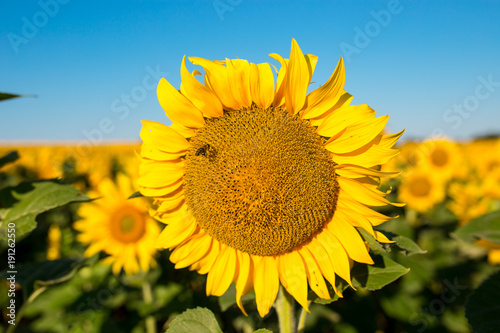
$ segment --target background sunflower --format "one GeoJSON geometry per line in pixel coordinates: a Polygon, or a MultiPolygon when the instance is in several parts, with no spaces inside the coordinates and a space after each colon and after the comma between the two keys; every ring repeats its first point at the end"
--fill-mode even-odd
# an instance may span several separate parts
{"type": "Polygon", "coordinates": [[[80,232],[76,239],[89,247],[84,253],[88,258],[101,251],[109,255],[102,262],[112,266],[113,273],[118,274],[123,269],[127,275],[136,274],[142,270],[146,272],[157,264],[154,258],[156,251],[154,244],[159,233],[159,228],[156,222],[147,213],[144,202],[141,198],[127,200],[133,192],[133,186],[130,178],[120,173],[117,177],[116,184],[109,179],[103,179],[95,191],[89,192],[89,196],[100,199],[81,206],[77,213],[83,218],[74,223],[74,228],[80,232]]]}

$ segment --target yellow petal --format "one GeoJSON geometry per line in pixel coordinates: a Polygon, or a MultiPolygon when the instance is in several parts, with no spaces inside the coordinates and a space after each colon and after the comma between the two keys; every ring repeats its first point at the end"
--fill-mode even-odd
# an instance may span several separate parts
{"type": "Polygon", "coordinates": [[[309,255],[314,257],[320,269],[323,276],[327,279],[330,284],[334,289],[335,293],[340,297],[342,297],[342,295],[338,290],[336,286],[336,280],[335,273],[336,273],[329,255],[328,254],[324,247],[318,239],[316,235],[307,245],[303,246],[309,253],[309,255]]]}
{"type": "Polygon", "coordinates": [[[285,102],[286,108],[289,113],[294,114],[302,110],[306,101],[307,90],[310,80],[309,75],[309,71],[306,59],[303,54],[295,39],[292,39],[292,43],[290,55],[290,60],[287,69],[285,95],[285,102]]]}
{"type": "Polygon", "coordinates": [[[181,86],[181,93],[185,96],[207,117],[217,117],[222,116],[223,112],[222,105],[220,101],[213,91],[201,83],[187,70],[185,62],[186,58],[184,55],[181,67],[181,77],[182,81],[181,86]]]}
{"type": "Polygon", "coordinates": [[[180,163],[164,162],[159,162],[152,160],[142,160],[142,161],[139,167],[139,175],[138,182],[139,186],[145,187],[156,188],[164,187],[172,184],[178,181],[183,177],[184,171],[184,162],[180,163]]]}
{"type": "Polygon", "coordinates": [[[382,206],[390,204],[394,206],[401,207],[405,204],[390,203],[387,199],[384,199],[385,193],[377,190],[368,188],[356,181],[351,179],[342,177],[338,177],[337,179],[339,183],[341,191],[342,191],[348,196],[352,198],[356,198],[356,200],[368,206],[382,206]]]}
{"type": "Polygon", "coordinates": [[[392,158],[399,154],[399,150],[395,149],[389,149],[375,144],[371,146],[366,146],[356,151],[344,154],[337,154],[333,153],[332,159],[338,164],[353,164],[368,168],[376,166],[387,163],[392,158]]]}
{"type": "Polygon", "coordinates": [[[291,295],[299,302],[306,311],[308,311],[307,293],[308,291],[306,273],[302,259],[298,252],[292,251],[278,256],[277,259],[279,270],[279,274],[282,284],[289,293],[291,295]]]}
{"type": "Polygon", "coordinates": [[[211,295],[218,296],[222,296],[226,291],[232,282],[235,276],[236,268],[236,253],[234,249],[230,247],[223,245],[220,253],[217,259],[208,274],[207,280],[206,289],[207,296],[211,295]]]}
{"type": "Polygon", "coordinates": [[[205,123],[202,113],[184,96],[175,89],[166,79],[162,78],[159,83],[157,89],[158,99],[168,118],[174,123],[178,123],[186,127],[197,128],[202,127],[205,123]]]}
{"type": "Polygon", "coordinates": [[[196,131],[196,129],[186,127],[176,123],[172,123],[172,124],[170,127],[178,133],[185,138],[190,138],[195,135],[196,131]]]}
{"type": "Polygon", "coordinates": [[[338,275],[351,285],[354,288],[352,285],[350,275],[350,266],[348,256],[345,250],[342,245],[334,234],[327,229],[323,229],[321,233],[318,235],[318,239],[325,249],[331,261],[336,274],[338,275]]]}
{"type": "Polygon", "coordinates": [[[238,263],[236,282],[235,284],[236,290],[236,303],[243,313],[247,316],[247,314],[243,306],[241,299],[242,296],[250,292],[253,288],[253,269],[252,262],[248,253],[237,251],[238,263]]]}
{"type": "Polygon", "coordinates": [[[318,297],[325,299],[330,299],[331,297],[329,291],[317,262],[316,263],[315,257],[310,254],[306,247],[301,247],[298,251],[303,260],[305,266],[306,272],[311,289],[315,292],[318,297]]]}
{"type": "Polygon", "coordinates": [[[358,202],[357,205],[350,205],[349,200],[341,201],[339,198],[338,204],[338,208],[343,210],[348,222],[353,226],[362,228],[368,232],[375,237],[375,232],[372,224],[368,218],[357,210],[352,207],[364,206],[363,207],[369,209],[358,202]]]}
{"type": "Polygon", "coordinates": [[[171,199],[172,200],[163,200],[156,210],[158,213],[163,214],[168,212],[172,212],[181,208],[185,203],[185,198],[183,194],[179,196],[171,199]]]}
{"type": "Polygon", "coordinates": [[[197,226],[195,221],[193,217],[189,214],[185,214],[183,218],[174,223],[168,224],[161,233],[158,238],[156,242],[156,248],[172,248],[178,245],[193,234],[197,226]]]}
{"type": "Polygon", "coordinates": [[[237,59],[226,59],[226,64],[229,86],[231,90],[233,97],[240,105],[244,107],[252,105],[252,98],[250,88],[250,65],[247,60],[237,59]]]}
{"type": "Polygon", "coordinates": [[[194,249],[198,244],[197,240],[203,237],[203,234],[199,233],[195,233],[190,237],[185,240],[174,249],[171,254],[169,258],[171,262],[175,264],[176,263],[183,259],[184,259],[189,256],[189,255],[194,249]]]}
{"type": "MultiPolygon", "coordinates": [[[[352,102],[353,96],[348,93],[344,91],[335,105],[331,109],[326,112],[315,118],[311,118],[310,121],[311,125],[318,127],[323,125],[331,117],[335,114],[343,114],[347,108],[349,108],[350,103],[352,102]],[[342,109],[342,111],[338,110],[342,109]]],[[[334,135],[326,135],[320,134],[326,137],[330,137],[334,135]]],[[[345,128],[347,126],[343,126],[339,131],[345,128]]],[[[337,121],[332,122],[336,123],[337,121]]],[[[337,132],[333,133],[336,134],[337,132]]]]}
{"type": "Polygon", "coordinates": [[[335,170],[337,174],[344,177],[355,178],[361,178],[366,176],[370,176],[378,178],[393,178],[398,176],[401,172],[385,172],[377,171],[373,169],[365,168],[360,166],[349,164],[343,164],[335,166],[335,170]]]}
{"type": "Polygon", "coordinates": [[[382,116],[382,117],[371,119],[348,126],[344,132],[341,135],[325,145],[326,149],[337,154],[339,154],[351,152],[364,146],[371,142],[384,128],[388,120],[388,116],[382,116]]]}
{"type": "Polygon", "coordinates": [[[241,106],[234,98],[229,84],[228,77],[227,68],[222,65],[209,60],[197,57],[189,57],[189,60],[194,64],[202,66],[205,70],[206,86],[208,82],[208,84],[220,100],[225,110],[238,110],[241,106]]]}
{"type": "Polygon", "coordinates": [[[182,186],[182,178],[176,182],[164,187],[156,188],[140,187],[140,193],[144,195],[144,196],[153,197],[160,197],[171,193],[175,191],[181,186],[182,186]]]}
{"type": "Polygon", "coordinates": [[[311,80],[317,63],[318,61],[318,56],[310,54],[306,54],[305,57],[308,66],[309,76],[309,81],[311,80]]]}
{"type": "Polygon", "coordinates": [[[153,160],[160,161],[172,161],[178,159],[186,154],[186,152],[184,151],[173,153],[166,152],[159,150],[156,148],[157,146],[144,143],[141,146],[141,150],[140,155],[141,157],[153,160]]]}
{"type": "Polygon", "coordinates": [[[338,109],[334,112],[329,115],[318,127],[317,132],[321,135],[325,137],[331,137],[335,136],[343,130],[352,124],[370,119],[375,116],[376,112],[367,105],[363,104],[364,105],[349,105],[338,109]]]}
{"type": "Polygon", "coordinates": [[[359,234],[352,225],[347,222],[349,219],[343,211],[337,210],[332,221],[328,223],[327,228],[337,237],[344,248],[347,252],[350,258],[358,262],[369,264],[373,264],[373,260],[369,255],[364,244],[364,242],[359,234]]]}
{"type": "Polygon", "coordinates": [[[279,54],[273,53],[268,55],[274,59],[279,61],[281,65],[280,69],[278,73],[275,91],[274,99],[272,105],[276,108],[284,104],[285,93],[286,81],[287,68],[288,64],[288,60],[283,58],[279,54]]]}
{"type": "Polygon", "coordinates": [[[217,240],[212,238],[212,241],[209,249],[206,255],[199,260],[190,267],[191,270],[196,269],[198,273],[202,275],[208,273],[213,266],[218,257],[221,248],[221,244],[217,240]]]}
{"type": "Polygon", "coordinates": [[[302,114],[302,118],[307,119],[318,117],[333,107],[338,102],[344,91],[345,77],[344,65],[341,57],[334,72],[326,83],[309,94],[307,98],[307,107],[302,114]]]}
{"type": "Polygon", "coordinates": [[[376,235],[376,240],[382,243],[394,243],[396,242],[389,239],[382,233],[378,231],[375,231],[376,235]]]}
{"type": "Polygon", "coordinates": [[[187,267],[193,264],[202,258],[207,254],[210,247],[212,243],[212,238],[204,233],[199,233],[201,234],[200,238],[193,239],[191,242],[193,245],[189,254],[185,257],[178,260],[175,264],[175,268],[178,269],[187,267]]]}
{"type": "Polygon", "coordinates": [[[265,108],[269,107],[273,101],[274,97],[274,77],[270,65],[267,63],[258,64],[258,65],[251,63],[251,70],[250,81],[251,87],[252,99],[258,107],[265,108]]]}
{"type": "Polygon", "coordinates": [[[255,294],[258,311],[261,317],[265,317],[274,303],[279,289],[279,279],[276,261],[274,257],[268,256],[261,257],[259,256],[252,256],[254,264],[254,277],[253,275],[254,282],[255,294]]]}
{"type": "Polygon", "coordinates": [[[379,144],[381,146],[385,148],[392,148],[397,141],[403,134],[406,131],[404,130],[394,134],[387,135],[383,135],[379,144]]]}

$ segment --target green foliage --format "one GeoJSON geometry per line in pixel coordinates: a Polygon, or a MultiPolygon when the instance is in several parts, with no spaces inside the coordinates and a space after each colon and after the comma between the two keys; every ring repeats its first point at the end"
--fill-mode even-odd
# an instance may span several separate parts
{"type": "Polygon", "coordinates": [[[401,235],[395,235],[390,239],[394,241],[395,241],[395,246],[400,249],[399,250],[400,252],[406,256],[411,256],[417,254],[423,254],[427,253],[427,251],[422,249],[420,246],[411,239],[405,236],[401,235]]]}
{"type": "Polygon", "coordinates": [[[389,252],[394,249],[395,249],[407,256],[410,256],[416,254],[423,254],[427,252],[422,249],[412,240],[408,237],[401,235],[395,234],[391,232],[382,232],[390,239],[396,243],[381,243],[376,240],[370,233],[361,228],[356,228],[366,242],[368,243],[372,252],[380,254],[389,252]]]}
{"type": "MultiPolygon", "coordinates": [[[[236,305],[236,289],[234,285],[235,284],[231,284],[227,291],[220,297],[218,299],[219,305],[221,309],[223,312],[227,310],[231,307],[236,305]]],[[[243,304],[250,303],[255,301],[255,296],[254,292],[252,292],[242,297],[242,302],[243,304]]]]}
{"type": "MultiPolygon", "coordinates": [[[[17,267],[16,282],[21,285],[22,289],[27,295],[31,294],[33,290],[43,286],[50,286],[66,282],[73,277],[76,272],[86,261],[82,259],[76,259],[64,258],[59,260],[41,262],[37,263],[26,263],[17,267]]],[[[6,279],[9,275],[8,270],[0,272],[0,277],[6,279]]]]}
{"type": "Polygon", "coordinates": [[[15,226],[15,238],[17,243],[36,227],[36,223],[35,218],[41,213],[67,204],[71,202],[76,202],[89,201],[90,199],[75,188],[69,185],[60,184],[53,181],[37,181],[35,182],[25,182],[13,187],[9,187],[5,188],[0,191],[0,202],[3,208],[0,209],[0,216],[2,219],[0,226],[0,247],[7,247],[7,235],[14,233],[8,232],[8,226],[14,224],[15,226]]]}
{"type": "Polygon", "coordinates": [[[488,278],[472,293],[465,304],[465,313],[470,325],[475,333],[491,333],[500,331],[499,311],[500,305],[500,272],[497,272],[488,278]]]}
{"type": "Polygon", "coordinates": [[[355,287],[361,287],[370,290],[378,290],[399,278],[405,274],[410,270],[388,258],[380,255],[373,255],[374,265],[363,265],[359,264],[355,265],[351,271],[352,282],[355,287]]]}
{"type": "Polygon", "coordinates": [[[483,239],[494,242],[500,243],[500,210],[483,215],[472,221],[466,225],[456,230],[453,235],[457,238],[467,242],[473,242],[479,239],[483,239]]]}
{"type": "Polygon", "coordinates": [[[19,155],[17,151],[11,151],[0,158],[0,168],[9,163],[11,163],[19,159],[19,155]]]}
{"type": "Polygon", "coordinates": [[[139,197],[145,197],[138,191],[135,192],[128,197],[128,199],[131,199],[139,197]]]}
{"type": "Polygon", "coordinates": [[[195,309],[189,309],[179,315],[170,323],[169,328],[165,333],[190,333],[194,332],[201,333],[223,333],[213,313],[209,310],[205,308],[198,307],[195,309]]]}
{"type": "Polygon", "coordinates": [[[2,101],[15,98],[22,97],[22,95],[13,94],[9,93],[0,92],[0,101],[2,101]]]}
{"type": "MultiPolygon", "coordinates": [[[[158,266],[148,272],[130,276],[112,274],[110,268],[100,263],[104,255],[97,255],[87,260],[82,259],[85,247],[78,243],[73,224],[77,219],[76,206],[90,199],[68,184],[78,180],[81,188],[89,189],[88,175],[77,174],[75,161],[68,168],[71,178],[58,181],[30,181],[28,172],[13,178],[8,174],[0,172],[0,184],[13,184],[15,179],[28,179],[25,183],[0,189],[0,236],[5,247],[6,225],[16,223],[16,300],[24,312],[24,319],[18,318],[18,331],[43,332],[146,332],[147,323],[153,322],[157,332],[223,332],[231,333],[278,332],[276,312],[272,307],[267,318],[261,318],[256,310],[255,296],[252,291],[242,299],[249,316],[244,316],[235,304],[236,292],[233,284],[222,297],[207,297],[205,293],[206,276],[184,269],[177,270],[169,260],[170,252],[166,250],[156,254],[158,266]],[[57,225],[61,232],[60,249],[62,260],[46,260],[48,244],[47,234],[50,225],[57,225]],[[145,301],[144,285],[151,285],[151,301],[145,301]]],[[[494,309],[499,306],[500,294],[494,289],[500,282],[498,273],[490,277],[474,292],[474,288],[497,268],[488,265],[486,258],[487,251],[473,244],[480,238],[498,243],[500,212],[489,213],[458,229],[457,220],[444,204],[439,204],[431,211],[420,214],[405,208],[384,207],[382,213],[398,217],[376,228],[395,243],[380,243],[366,231],[358,229],[368,246],[375,265],[353,264],[351,275],[356,292],[340,277],[336,277],[336,286],[344,295],[340,299],[327,282],[332,300],[318,299],[313,291],[309,291],[311,313],[306,316],[304,333],[329,332],[333,331],[341,333],[382,331],[386,333],[413,332],[448,332],[471,333],[466,319],[476,332],[496,332],[494,309]]],[[[14,152],[0,158],[0,167],[12,173],[11,163],[18,157],[14,152]]],[[[0,284],[0,303],[4,308],[7,293],[4,286],[0,284]]],[[[296,317],[300,315],[302,308],[296,304],[296,317]]],[[[5,269],[0,274],[2,278],[10,277],[5,269]]],[[[141,196],[137,192],[129,198],[141,196]]]]}
{"type": "MultiPolygon", "coordinates": [[[[374,265],[366,265],[355,263],[351,271],[352,285],[357,288],[363,288],[369,290],[377,290],[382,288],[388,284],[393,282],[398,279],[410,270],[386,257],[381,255],[371,255],[374,261],[374,265]]],[[[334,292],[333,288],[329,288],[330,295],[334,297],[327,299],[315,298],[313,302],[320,304],[329,304],[340,299],[334,292]]],[[[342,292],[348,288],[349,286],[347,282],[339,278],[339,281],[336,286],[338,290],[342,292]]]]}

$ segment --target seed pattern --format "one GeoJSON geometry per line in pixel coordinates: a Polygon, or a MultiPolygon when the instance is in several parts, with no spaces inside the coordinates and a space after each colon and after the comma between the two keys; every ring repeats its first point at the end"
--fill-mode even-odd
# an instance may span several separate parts
{"type": "Polygon", "coordinates": [[[330,154],[323,146],[324,140],[309,123],[278,108],[263,109],[254,106],[237,111],[226,112],[223,116],[207,120],[207,124],[191,139],[192,148],[187,152],[184,182],[186,202],[201,228],[217,240],[236,249],[255,255],[274,255],[288,251],[310,239],[315,232],[320,230],[335,210],[339,188],[330,154]],[[205,154],[196,154],[203,146],[205,154]]]}

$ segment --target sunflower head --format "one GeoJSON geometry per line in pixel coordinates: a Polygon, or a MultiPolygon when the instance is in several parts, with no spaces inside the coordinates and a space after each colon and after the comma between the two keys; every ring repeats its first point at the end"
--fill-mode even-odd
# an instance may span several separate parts
{"type": "Polygon", "coordinates": [[[110,256],[103,260],[107,264],[112,265],[113,273],[118,274],[122,269],[129,275],[138,273],[142,270],[147,271],[156,264],[154,257],[156,250],[154,244],[159,233],[159,228],[155,220],[148,215],[145,207],[146,203],[140,198],[132,199],[127,199],[133,192],[133,185],[128,177],[120,173],[115,184],[111,179],[104,179],[97,187],[97,191],[88,193],[92,197],[101,197],[89,203],[82,204],[77,213],[83,218],[75,223],[75,229],[81,232],[76,239],[88,246],[84,256],[90,257],[101,250],[110,256]]]}
{"type": "Polygon", "coordinates": [[[190,56],[189,61],[204,68],[204,84],[187,70],[185,57],[181,64],[181,85],[179,91],[164,79],[160,80],[157,91],[160,104],[172,122],[170,127],[151,121],[143,121],[141,159],[138,181],[141,193],[154,199],[156,218],[167,224],[157,241],[158,247],[172,249],[170,260],[179,268],[188,267],[202,274],[208,273],[206,294],[221,296],[231,283],[235,284],[237,305],[245,312],[240,298],[254,289],[259,313],[264,317],[274,302],[280,284],[307,310],[308,285],[319,297],[330,298],[327,283],[340,295],[335,282],[339,277],[350,283],[350,269],[353,262],[373,263],[366,246],[355,227],[363,228],[381,242],[390,241],[372,227],[390,219],[369,207],[390,204],[376,186],[382,177],[394,177],[395,173],[377,171],[379,166],[398,154],[393,146],[403,132],[387,135],[382,132],[388,118],[384,116],[375,118],[375,111],[366,105],[351,105],[352,97],[344,89],[345,75],[342,58],[328,81],[319,88],[307,93],[318,57],[304,53],[293,39],[290,56],[286,59],[275,53],[269,55],[282,65],[275,75],[269,63],[254,64],[242,59],[209,60],[190,56]]]}
{"type": "Polygon", "coordinates": [[[484,195],[484,188],[482,188],[480,181],[475,177],[471,177],[466,183],[460,182],[452,182],[449,187],[449,194],[452,200],[447,205],[450,210],[458,217],[460,226],[468,223],[473,219],[478,217],[488,212],[491,205],[491,199],[484,195]]]}
{"type": "Polygon", "coordinates": [[[423,168],[416,167],[409,170],[405,175],[400,186],[398,195],[400,200],[406,202],[409,208],[412,208],[419,212],[426,212],[432,209],[437,204],[443,201],[446,193],[445,182],[440,178],[433,174],[430,170],[423,168]]]}
{"type": "Polygon", "coordinates": [[[419,162],[419,167],[424,168],[428,168],[431,173],[444,180],[449,180],[453,178],[462,178],[467,175],[468,166],[463,156],[463,154],[458,144],[454,142],[446,140],[428,140],[420,144],[421,150],[425,155],[419,162]]]}

